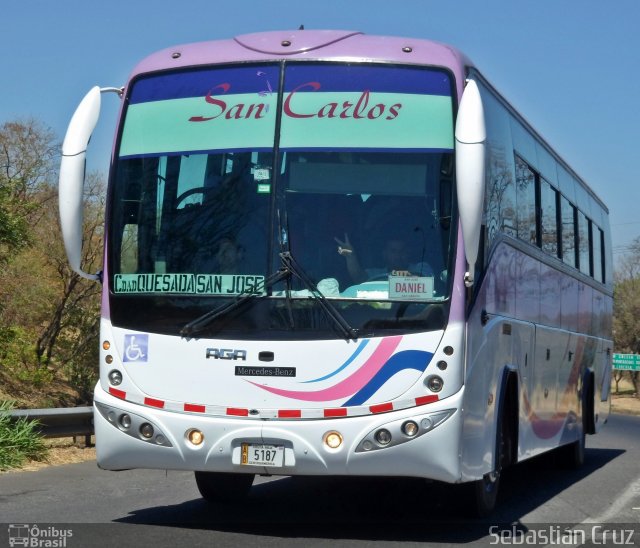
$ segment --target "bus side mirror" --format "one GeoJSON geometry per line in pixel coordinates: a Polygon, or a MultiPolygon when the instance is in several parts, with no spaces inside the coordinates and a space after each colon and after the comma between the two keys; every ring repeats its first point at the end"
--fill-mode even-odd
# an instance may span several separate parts
{"type": "Polygon", "coordinates": [[[456,179],[458,204],[466,258],[468,265],[468,270],[465,274],[465,286],[470,287],[474,285],[474,270],[478,255],[484,196],[485,174],[485,148],[486,134],[484,114],[482,100],[475,80],[469,79],[464,90],[460,103],[455,128],[456,164],[456,179]]]}
{"type": "Polygon", "coordinates": [[[66,251],[71,268],[82,277],[94,280],[100,279],[97,274],[86,274],[81,268],[83,225],[83,192],[85,173],[86,150],[91,136],[99,118],[101,103],[101,92],[108,91],[122,92],[122,90],[114,88],[101,89],[95,85],[85,96],[74,113],[68,127],[63,144],[59,178],[59,208],[61,228],[66,251]]]}

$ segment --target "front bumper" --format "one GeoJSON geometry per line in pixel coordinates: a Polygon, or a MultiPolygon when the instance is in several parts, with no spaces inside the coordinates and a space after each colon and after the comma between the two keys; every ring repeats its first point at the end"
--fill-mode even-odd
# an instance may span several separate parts
{"type": "Polygon", "coordinates": [[[113,470],[144,468],[284,475],[328,475],[421,477],[453,483],[460,481],[460,443],[462,390],[453,396],[427,405],[370,416],[307,420],[269,420],[205,416],[163,410],[123,401],[104,392],[98,384],[94,397],[94,417],[98,466],[104,469],[113,470]],[[240,464],[240,445],[245,442],[284,445],[284,466],[275,468],[240,464]],[[363,442],[373,439],[373,433],[380,428],[385,428],[392,433],[392,443],[383,448],[374,445],[371,450],[363,450],[363,442]],[[328,431],[338,431],[344,440],[340,447],[332,449],[322,442],[328,431]],[[414,420],[420,427],[419,434],[413,438],[402,435],[401,426],[406,420],[414,420]],[[188,441],[187,432],[199,429],[204,434],[204,442],[197,447],[188,441]],[[153,435],[147,439],[140,432],[141,426],[152,425],[153,435]],[[125,413],[128,417],[123,427],[120,419],[125,413]]]}

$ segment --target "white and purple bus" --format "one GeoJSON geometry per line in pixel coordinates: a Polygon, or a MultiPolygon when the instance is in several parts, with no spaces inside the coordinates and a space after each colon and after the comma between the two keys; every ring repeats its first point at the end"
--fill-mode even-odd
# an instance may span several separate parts
{"type": "Polygon", "coordinates": [[[61,219],[67,252],[74,271],[103,282],[99,381],[95,390],[94,413],[98,465],[107,470],[146,468],[192,470],[202,497],[210,501],[246,495],[256,475],[408,476],[470,485],[480,515],[493,510],[502,468],[556,448],[572,466],[584,461],[585,434],[594,434],[608,418],[611,362],[612,262],[607,207],[458,50],[426,40],[365,35],[359,32],[301,30],[250,34],[226,40],[180,46],[155,53],[137,65],[124,88],[93,88],[78,107],[64,141],[60,180],[61,219]],[[80,266],[85,148],[99,116],[101,92],[115,91],[122,102],[108,189],[103,273],[86,275],[80,266]]]}

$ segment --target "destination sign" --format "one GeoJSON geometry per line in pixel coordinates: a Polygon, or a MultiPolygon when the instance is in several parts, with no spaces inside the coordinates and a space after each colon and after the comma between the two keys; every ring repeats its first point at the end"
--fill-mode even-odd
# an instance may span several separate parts
{"type": "Polygon", "coordinates": [[[136,294],[161,293],[199,295],[217,295],[264,294],[264,276],[250,275],[195,274],[183,273],[160,273],[158,274],[116,274],[114,278],[113,291],[119,294],[123,293],[136,294]]]}

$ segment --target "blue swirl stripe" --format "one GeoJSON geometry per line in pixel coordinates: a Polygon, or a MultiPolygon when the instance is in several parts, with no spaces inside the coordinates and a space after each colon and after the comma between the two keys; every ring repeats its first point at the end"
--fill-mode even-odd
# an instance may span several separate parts
{"type": "Polygon", "coordinates": [[[377,374],[360,390],[341,406],[343,407],[361,405],[365,402],[382,386],[393,376],[400,371],[408,369],[413,369],[421,372],[425,371],[433,356],[433,353],[415,350],[407,350],[395,354],[385,363],[377,374]]]}
{"type": "Polygon", "coordinates": [[[343,370],[354,361],[364,348],[368,344],[370,340],[368,339],[363,339],[352,355],[339,367],[334,371],[322,377],[315,379],[302,382],[305,383],[313,383],[322,381],[327,379],[337,374],[343,370]]]}

